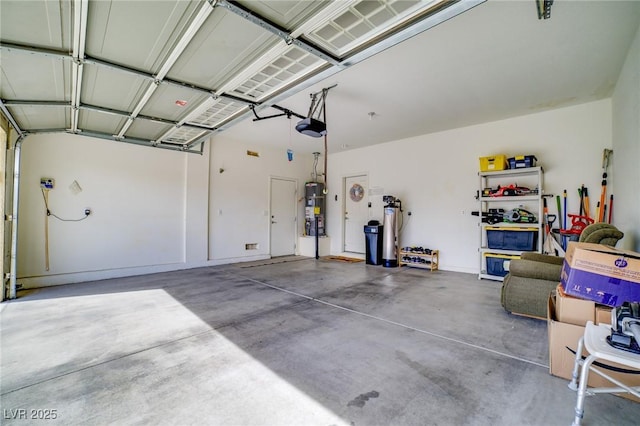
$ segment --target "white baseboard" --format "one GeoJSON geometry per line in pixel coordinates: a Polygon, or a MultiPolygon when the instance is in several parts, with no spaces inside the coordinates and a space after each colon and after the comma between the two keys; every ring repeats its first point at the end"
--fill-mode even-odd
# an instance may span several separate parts
{"type": "Polygon", "coordinates": [[[60,285],[83,282],[125,277],[189,269],[252,261],[270,259],[270,255],[258,255],[252,256],[209,260],[198,262],[165,264],[102,270],[94,271],[86,271],[71,273],[26,277],[18,277],[17,282],[21,289],[29,289],[60,285]]]}

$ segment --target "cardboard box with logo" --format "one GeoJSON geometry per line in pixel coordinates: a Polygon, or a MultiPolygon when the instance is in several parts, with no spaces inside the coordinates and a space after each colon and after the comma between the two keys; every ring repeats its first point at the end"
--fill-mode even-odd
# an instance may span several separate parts
{"type": "Polygon", "coordinates": [[[561,275],[561,283],[566,294],[589,300],[612,307],[620,306],[624,301],[635,302],[640,302],[640,253],[619,249],[599,244],[571,242],[567,249],[561,275]]]}

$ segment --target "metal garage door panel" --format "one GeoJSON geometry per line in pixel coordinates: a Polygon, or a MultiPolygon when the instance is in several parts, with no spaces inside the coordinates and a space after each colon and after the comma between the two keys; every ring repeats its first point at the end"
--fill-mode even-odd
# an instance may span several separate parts
{"type": "Polygon", "coordinates": [[[51,0],[43,1],[12,1],[2,0],[0,18],[0,38],[5,42],[70,51],[72,39],[71,30],[71,7],[69,1],[55,1],[51,0]]]}
{"type": "Polygon", "coordinates": [[[151,81],[152,80],[134,74],[121,72],[110,68],[92,65],[88,65],[84,67],[84,73],[81,98],[82,103],[96,106],[100,106],[121,111],[131,112],[151,81]]]}
{"type": "Polygon", "coordinates": [[[2,78],[0,82],[0,95],[1,99],[22,100],[57,101],[70,101],[68,84],[70,80],[71,68],[70,61],[48,57],[3,51],[2,56],[2,78]]]}
{"type": "Polygon", "coordinates": [[[168,77],[215,90],[240,70],[258,58],[271,47],[278,43],[280,39],[254,24],[243,19],[221,8],[216,8],[213,14],[209,16],[202,27],[169,72],[168,77]]]}
{"type": "Polygon", "coordinates": [[[429,1],[413,0],[368,0],[356,2],[328,21],[317,26],[305,34],[305,38],[322,47],[337,57],[344,58],[347,54],[355,52],[367,46],[379,36],[384,33],[400,26],[405,22],[423,13],[444,0],[433,0],[429,1]]]}
{"type": "Polygon", "coordinates": [[[265,1],[246,0],[237,2],[242,6],[255,12],[283,28],[291,30],[297,27],[314,14],[315,14],[332,2],[327,0],[305,1],[265,1]]]}
{"type": "Polygon", "coordinates": [[[201,7],[201,2],[181,1],[103,1],[94,1],[89,3],[88,19],[91,24],[88,28],[86,50],[89,55],[153,73],[157,72],[196,12],[201,7]]]}
{"type": "Polygon", "coordinates": [[[242,98],[261,101],[272,94],[292,84],[296,81],[311,73],[327,64],[327,62],[308,52],[296,46],[285,46],[286,50],[280,55],[257,69],[252,73],[233,85],[229,93],[242,98]]]}
{"type": "Polygon", "coordinates": [[[190,119],[188,123],[209,127],[216,127],[228,119],[241,112],[247,111],[247,104],[236,102],[232,100],[223,98],[219,98],[214,101],[204,110],[190,119]]]}
{"type": "Polygon", "coordinates": [[[21,129],[34,130],[54,129],[58,130],[70,128],[70,109],[63,107],[19,106],[21,107],[10,107],[9,109],[14,118],[17,122],[21,129]]]}
{"type": "Polygon", "coordinates": [[[79,124],[78,126],[81,131],[88,131],[102,133],[109,135],[117,134],[118,130],[123,126],[126,120],[126,116],[120,116],[81,109],[79,116],[79,124]]]}
{"type": "Polygon", "coordinates": [[[174,121],[178,121],[198,105],[206,100],[209,96],[203,93],[174,85],[165,84],[161,84],[156,90],[141,112],[142,115],[156,117],[174,121]]]}
{"type": "Polygon", "coordinates": [[[169,143],[181,145],[185,145],[198,139],[205,135],[208,132],[200,129],[185,127],[183,126],[163,139],[163,143],[169,143]]]}
{"type": "Polygon", "coordinates": [[[126,137],[137,138],[148,140],[156,140],[173,127],[173,126],[152,121],[146,120],[135,120],[131,126],[130,126],[125,135],[126,137]]]}

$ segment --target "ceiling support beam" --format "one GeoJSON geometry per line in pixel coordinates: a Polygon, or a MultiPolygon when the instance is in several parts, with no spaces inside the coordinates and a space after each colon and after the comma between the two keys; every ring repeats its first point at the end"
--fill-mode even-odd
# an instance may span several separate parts
{"type": "MultiPolygon", "coordinates": [[[[226,98],[233,101],[249,105],[255,104],[254,101],[244,99],[231,95],[217,92],[213,90],[197,86],[189,83],[167,78],[164,78],[161,82],[161,84],[165,84],[194,91],[209,96],[226,98]]],[[[119,71],[131,74],[154,82],[157,78],[152,74],[115,64],[102,60],[90,57],[86,57],[84,61],[85,64],[89,64],[113,69],[119,71]]]]}
{"type": "MultiPolygon", "coordinates": [[[[0,50],[17,53],[42,56],[62,60],[74,60],[67,52],[32,47],[0,42],[0,50]]],[[[161,84],[166,84],[181,88],[188,89],[203,94],[211,96],[225,98],[237,102],[249,105],[256,105],[255,101],[244,99],[233,95],[222,93],[216,93],[215,91],[177,80],[166,78],[162,80],[161,84]]],[[[111,69],[145,79],[151,81],[155,81],[154,75],[149,73],[106,61],[85,55],[85,58],[79,61],[84,65],[93,65],[111,69]]]]}
{"type": "MultiPolygon", "coordinates": [[[[185,146],[161,143],[154,141],[144,139],[125,137],[116,141],[127,143],[144,146],[155,147],[168,150],[184,152],[191,153],[201,154],[200,150],[193,150],[189,149],[185,146]]],[[[86,136],[110,140],[113,141],[112,135],[104,133],[96,132],[83,132],[82,134],[86,136]]]]}
{"type": "Polygon", "coordinates": [[[5,102],[1,100],[0,101],[0,109],[5,117],[9,121],[11,125],[18,134],[20,138],[23,138],[25,135],[23,131],[20,128],[12,115],[7,108],[5,102]]]}
{"type": "Polygon", "coordinates": [[[73,6],[73,50],[72,54],[73,62],[72,66],[71,97],[71,132],[78,132],[79,111],[78,107],[80,103],[83,77],[83,70],[84,66],[82,62],[85,53],[88,7],[88,0],[75,0],[73,6]]]}
{"type": "Polygon", "coordinates": [[[71,106],[71,102],[67,101],[42,101],[20,100],[6,100],[3,104],[9,107],[15,106],[16,107],[28,106],[35,107],[61,107],[68,108],[71,106]]]}
{"type": "MultiPolygon", "coordinates": [[[[176,126],[180,126],[191,129],[206,130],[211,130],[212,128],[207,126],[203,126],[196,124],[190,124],[177,122],[161,118],[143,115],[138,115],[137,119],[154,122],[167,125],[176,126]]],[[[129,117],[129,113],[125,111],[121,111],[102,107],[85,104],[81,104],[78,109],[84,110],[107,114],[115,115],[123,117],[129,117]]]]}
{"type": "Polygon", "coordinates": [[[55,59],[68,60],[73,58],[68,52],[64,51],[43,48],[9,43],[4,42],[0,41],[0,49],[9,52],[30,55],[49,57],[50,58],[55,59]]]}
{"type": "MultiPolygon", "coordinates": [[[[201,150],[191,150],[182,145],[165,143],[160,143],[150,140],[138,138],[126,137],[115,141],[119,142],[128,143],[137,145],[153,147],[175,151],[191,153],[202,154],[201,150]]],[[[84,131],[76,133],[72,133],[67,129],[47,129],[29,130],[28,135],[54,133],[65,133],[76,134],[84,136],[114,141],[112,134],[93,131],[84,131]]]]}
{"type": "MultiPolygon", "coordinates": [[[[3,103],[4,107],[31,107],[68,108],[72,105],[70,102],[62,101],[40,101],[18,100],[10,100],[3,103]]],[[[166,125],[175,126],[183,126],[186,128],[197,130],[212,130],[212,127],[193,124],[182,123],[156,117],[142,115],[138,115],[137,119],[154,122],[166,125]]],[[[131,117],[129,112],[102,107],[86,104],[81,104],[76,108],[79,110],[83,110],[106,114],[115,115],[124,118],[131,117]]],[[[78,129],[77,133],[82,133],[84,132],[78,129]]]]}
{"type": "Polygon", "coordinates": [[[218,0],[215,7],[223,7],[236,15],[259,26],[265,30],[283,39],[287,45],[294,45],[333,65],[338,65],[340,60],[319,47],[309,42],[293,37],[291,33],[263,17],[243,7],[236,2],[224,0],[218,0]]]}
{"type": "Polygon", "coordinates": [[[154,80],[147,88],[146,92],[138,102],[134,110],[130,113],[127,121],[117,134],[113,136],[117,139],[123,138],[126,132],[130,127],[138,116],[140,112],[148,102],[160,83],[160,80],[154,80]]]}
{"type": "Polygon", "coordinates": [[[207,0],[201,7],[196,16],[187,29],[182,35],[179,41],[170,53],[155,77],[159,80],[163,80],[183,52],[204,23],[213,10],[212,0],[207,0]]]}
{"type": "Polygon", "coordinates": [[[139,113],[146,105],[159,85],[163,80],[198,31],[204,23],[213,10],[212,0],[207,0],[201,7],[196,16],[190,24],[186,31],[182,35],[179,41],[170,53],[157,73],[154,77],[154,81],[149,85],[145,93],[132,112],[128,120],[115,137],[117,139],[122,139],[127,131],[133,123],[139,113]]]}

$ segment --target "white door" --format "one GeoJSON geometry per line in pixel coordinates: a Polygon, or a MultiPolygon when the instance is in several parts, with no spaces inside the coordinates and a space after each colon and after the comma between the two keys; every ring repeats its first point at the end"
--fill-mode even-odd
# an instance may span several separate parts
{"type": "Polygon", "coordinates": [[[295,254],[296,229],[297,224],[296,203],[297,184],[295,180],[291,180],[280,178],[271,178],[271,199],[270,212],[271,216],[270,235],[270,253],[272,257],[290,255],[295,254]]]}
{"type": "Polygon", "coordinates": [[[368,188],[367,175],[359,175],[344,178],[344,188],[343,192],[345,197],[344,228],[344,252],[365,253],[365,242],[364,227],[368,221],[368,198],[367,194],[368,188]]]}

